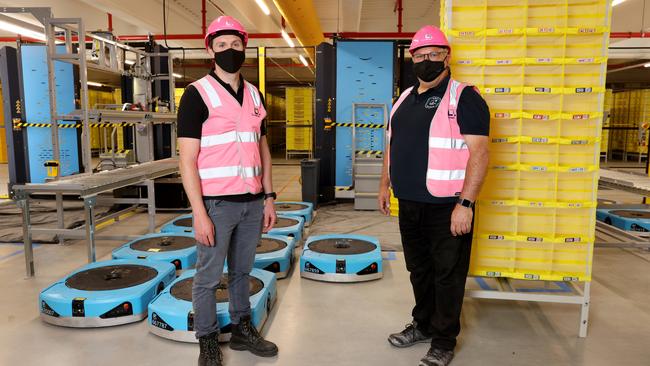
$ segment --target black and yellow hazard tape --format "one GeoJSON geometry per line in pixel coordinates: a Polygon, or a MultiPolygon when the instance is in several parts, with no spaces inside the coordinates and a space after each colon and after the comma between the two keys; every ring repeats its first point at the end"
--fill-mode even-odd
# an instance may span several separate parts
{"type": "Polygon", "coordinates": [[[336,191],[350,191],[354,190],[354,187],[350,186],[351,187],[336,187],[336,191]]]}
{"type": "MultiPolygon", "coordinates": [[[[115,154],[125,154],[131,151],[130,149],[122,149],[121,150],[117,150],[116,149],[115,154]]],[[[106,152],[101,154],[111,154],[114,152],[110,151],[108,151],[106,152]]]]}
{"type": "Polygon", "coordinates": [[[383,151],[369,150],[358,150],[355,152],[359,155],[379,155],[383,154],[383,151]]]}
{"type": "MultiPolygon", "coordinates": [[[[121,122],[119,123],[90,123],[89,127],[93,128],[104,127],[126,127],[136,125],[136,123],[132,122],[121,122]]],[[[18,122],[14,122],[13,125],[14,128],[26,128],[30,127],[43,128],[51,128],[53,124],[47,123],[32,123],[18,122]]],[[[78,123],[61,123],[63,124],[58,124],[58,128],[82,128],[84,124],[78,123]]]]}
{"type": "MultiPolygon", "coordinates": [[[[354,124],[356,128],[366,128],[377,129],[381,129],[385,128],[385,125],[381,124],[354,124]]],[[[330,125],[337,127],[352,127],[354,123],[333,123],[330,125]]]]}

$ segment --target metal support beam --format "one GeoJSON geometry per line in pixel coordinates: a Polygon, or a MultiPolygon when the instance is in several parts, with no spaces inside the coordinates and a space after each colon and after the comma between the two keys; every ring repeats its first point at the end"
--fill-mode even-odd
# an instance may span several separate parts
{"type": "Polygon", "coordinates": [[[86,224],[85,226],[87,245],[88,262],[91,263],[96,261],[95,234],[95,223],[94,212],[96,201],[96,197],[94,196],[84,198],[84,206],[85,220],[86,224]]]}
{"type": "Polygon", "coordinates": [[[33,251],[31,231],[30,208],[29,199],[28,195],[22,195],[22,194],[16,197],[16,203],[22,212],[23,220],[23,237],[25,258],[26,270],[26,277],[32,277],[35,275],[33,251]]]}

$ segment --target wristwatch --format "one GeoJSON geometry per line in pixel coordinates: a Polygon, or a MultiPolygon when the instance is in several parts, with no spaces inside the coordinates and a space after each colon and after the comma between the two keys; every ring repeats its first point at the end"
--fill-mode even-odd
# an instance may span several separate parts
{"type": "Polygon", "coordinates": [[[265,200],[269,198],[273,198],[273,200],[275,200],[277,199],[277,195],[276,192],[269,192],[271,193],[266,193],[264,194],[264,198],[265,200]]]}
{"type": "Polygon", "coordinates": [[[475,202],[470,201],[470,200],[459,197],[457,203],[458,204],[461,206],[468,208],[473,208],[475,204],[475,202]]]}

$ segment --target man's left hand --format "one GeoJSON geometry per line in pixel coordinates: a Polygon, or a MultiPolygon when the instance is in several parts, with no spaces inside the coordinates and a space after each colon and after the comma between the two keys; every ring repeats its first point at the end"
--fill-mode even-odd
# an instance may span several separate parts
{"type": "Polygon", "coordinates": [[[275,210],[274,204],[274,200],[271,198],[265,200],[264,205],[263,233],[266,233],[272,229],[276,221],[277,217],[275,210]]]}
{"type": "Polygon", "coordinates": [[[451,222],[451,232],[453,236],[459,236],[467,234],[472,230],[473,209],[465,207],[457,204],[452,213],[451,222]]]}

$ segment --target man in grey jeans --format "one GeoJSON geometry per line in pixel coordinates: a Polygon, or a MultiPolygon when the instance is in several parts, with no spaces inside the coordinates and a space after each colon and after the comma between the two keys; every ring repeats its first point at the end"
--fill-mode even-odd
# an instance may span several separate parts
{"type": "Polygon", "coordinates": [[[226,257],[228,261],[229,310],[232,326],[230,348],[236,350],[247,350],[262,357],[272,357],[278,353],[277,345],[263,339],[251,322],[249,295],[249,274],[253,266],[257,246],[261,238],[261,232],[270,230],[276,221],[271,175],[271,157],[265,134],[264,119],[266,115],[262,97],[257,88],[243,79],[239,72],[245,58],[245,49],[248,36],[239,21],[223,15],[211,23],[205,38],[207,51],[215,61],[215,67],[209,74],[188,86],[181,99],[178,115],[178,132],[180,152],[180,168],[183,184],[192,208],[194,231],[198,249],[197,271],[193,283],[194,326],[200,347],[199,366],[221,366],[223,361],[217,340],[220,327],[217,322],[215,292],[220,282],[226,257]]]}

